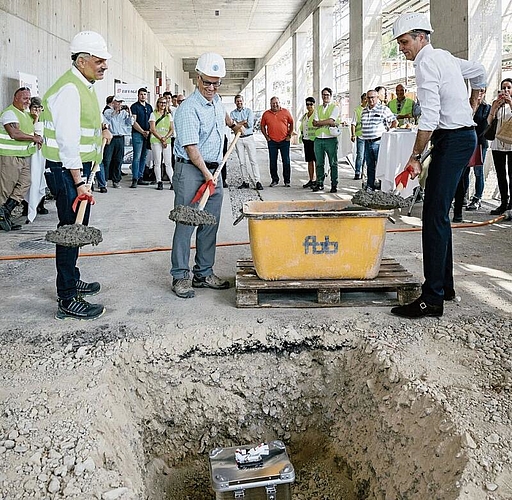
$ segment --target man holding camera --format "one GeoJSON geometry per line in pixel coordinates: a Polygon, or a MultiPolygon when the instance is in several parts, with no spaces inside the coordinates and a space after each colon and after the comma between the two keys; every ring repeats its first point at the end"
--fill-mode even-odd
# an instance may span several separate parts
{"type": "Polygon", "coordinates": [[[106,181],[111,175],[113,188],[119,188],[122,175],[121,169],[124,156],[124,136],[130,133],[132,125],[132,118],[128,107],[122,105],[124,99],[119,95],[115,95],[112,101],[111,106],[104,111],[104,119],[113,137],[110,143],[105,146],[103,156],[103,164],[106,181]]]}

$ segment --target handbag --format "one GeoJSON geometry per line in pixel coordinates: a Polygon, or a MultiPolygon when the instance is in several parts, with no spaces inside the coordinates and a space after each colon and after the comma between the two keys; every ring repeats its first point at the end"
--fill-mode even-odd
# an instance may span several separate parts
{"type": "Polygon", "coordinates": [[[469,167],[482,166],[483,164],[482,150],[482,146],[478,143],[469,161],[468,166],[469,167]]]}
{"type": "Polygon", "coordinates": [[[508,120],[502,122],[500,128],[496,133],[496,139],[497,139],[504,143],[511,144],[512,144],[512,119],[508,119],[508,120]]]}
{"type": "Polygon", "coordinates": [[[492,120],[492,121],[487,127],[484,132],[483,135],[486,140],[492,141],[495,139],[497,126],[498,121],[496,117],[492,120]]]}

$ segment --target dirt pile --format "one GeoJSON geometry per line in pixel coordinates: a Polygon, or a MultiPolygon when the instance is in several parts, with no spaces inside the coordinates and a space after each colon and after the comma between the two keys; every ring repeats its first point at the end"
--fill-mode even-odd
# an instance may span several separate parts
{"type": "Polygon", "coordinates": [[[297,472],[293,499],[378,499],[382,498],[503,499],[511,497],[512,346],[511,319],[485,314],[475,317],[422,321],[422,335],[413,322],[392,321],[387,327],[369,317],[319,324],[298,316],[292,322],[262,321],[195,327],[181,323],[154,325],[148,329],[101,325],[52,340],[50,332],[38,332],[20,342],[16,330],[4,335],[0,352],[4,361],[0,374],[2,378],[0,442],[0,498],[7,500],[20,498],[137,499],[210,499],[207,452],[214,447],[247,444],[274,438],[284,439],[297,472]]]}

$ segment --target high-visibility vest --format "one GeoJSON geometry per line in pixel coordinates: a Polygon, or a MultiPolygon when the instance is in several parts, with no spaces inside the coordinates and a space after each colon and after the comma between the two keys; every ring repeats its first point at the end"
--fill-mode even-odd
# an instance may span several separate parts
{"type": "MultiPolygon", "coordinates": [[[[389,109],[396,115],[404,115],[408,114],[412,116],[413,112],[414,100],[407,98],[405,98],[402,106],[401,107],[400,111],[398,111],[398,100],[396,99],[391,100],[388,105],[389,109]]],[[[402,124],[403,122],[403,118],[398,121],[402,124]]]]}
{"type": "MultiPolygon", "coordinates": [[[[158,134],[162,136],[166,136],[168,132],[170,127],[171,115],[168,113],[165,117],[160,120],[156,126],[156,130],[158,134]]],[[[152,134],[150,140],[151,144],[157,143],[161,143],[156,136],[152,134]]],[[[156,112],[154,112],[156,120],[155,123],[157,122],[162,115],[161,115],[156,112]]]]}
{"type": "Polygon", "coordinates": [[[302,132],[303,139],[307,140],[314,141],[316,137],[316,129],[313,125],[314,114],[313,112],[309,118],[307,113],[305,113],[301,120],[300,128],[302,132]]]}
{"type": "MultiPolygon", "coordinates": [[[[331,103],[324,109],[323,105],[320,105],[316,108],[319,121],[329,119],[336,105],[335,103],[331,103]]],[[[323,134],[330,136],[329,126],[323,126],[316,129],[316,136],[318,137],[323,134]]],[[[336,126],[338,123],[336,120],[336,126]]]]}
{"type": "MultiPolygon", "coordinates": [[[[12,139],[7,132],[4,126],[0,126],[0,156],[7,156],[26,157],[30,156],[36,152],[36,144],[32,141],[23,141],[12,139]]],[[[1,113],[0,118],[8,111],[13,111],[17,116],[19,124],[19,129],[26,134],[33,135],[34,133],[34,126],[32,118],[29,113],[20,110],[13,105],[10,105],[1,113]]]]}
{"type": "Polygon", "coordinates": [[[361,120],[362,112],[364,108],[360,105],[359,106],[355,108],[356,121],[355,130],[355,136],[357,137],[361,137],[362,135],[362,127],[361,120]]]}
{"type": "Polygon", "coordinates": [[[97,98],[95,93],[90,91],[84,83],[70,70],[60,77],[46,93],[43,99],[43,106],[44,108],[42,120],[44,125],[44,140],[42,150],[43,156],[52,161],[57,162],[61,162],[59,148],[56,139],[55,127],[53,118],[50,110],[48,104],[49,99],[58,92],[66,85],[71,84],[75,85],[79,93],[80,99],[80,125],[81,129],[80,144],[80,157],[83,163],[88,162],[99,162],[102,160],[101,149],[102,138],[101,131],[101,115],[97,98]]]}

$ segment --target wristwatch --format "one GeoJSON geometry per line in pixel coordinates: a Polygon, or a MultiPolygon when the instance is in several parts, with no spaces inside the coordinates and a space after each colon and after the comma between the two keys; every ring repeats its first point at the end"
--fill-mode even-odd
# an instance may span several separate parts
{"type": "Polygon", "coordinates": [[[422,155],[420,154],[416,154],[411,156],[414,160],[419,161],[421,160],[422,155]]]}

